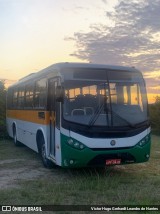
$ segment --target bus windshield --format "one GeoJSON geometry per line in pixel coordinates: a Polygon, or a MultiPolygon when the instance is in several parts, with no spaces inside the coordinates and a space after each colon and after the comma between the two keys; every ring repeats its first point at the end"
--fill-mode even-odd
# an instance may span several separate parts
{"type": "Polygon", "coordinates": [[[65,80],[64,84],[65,92],[65,97],[63,105],[63,117],[66,121],[83,125],[90,127],[95,126],[120,127],[126,126],[129,127],[134,127],[143,123],[148,120],[147,111],[147,103],[146,92],[144,82],[140,72],[106,70],[102,71],[95,71],[85,71],[75,74],[73,80],[65,80]]]}

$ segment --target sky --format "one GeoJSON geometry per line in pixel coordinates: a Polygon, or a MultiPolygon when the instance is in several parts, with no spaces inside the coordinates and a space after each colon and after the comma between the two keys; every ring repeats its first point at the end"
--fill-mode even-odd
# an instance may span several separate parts
{"type": "Polygon", "coordinates": [[[32,72],[36,72],[52,64],[59,62],[87,62],[133,66],[141,70],[146,81],[149,100],[153,102],[155,96],[160,94],[160,4],[160,0],[92,0],[80,0],[82,1],[69,0],[0,0],[0,78],[12,80],[17,80],[32,72]]]}

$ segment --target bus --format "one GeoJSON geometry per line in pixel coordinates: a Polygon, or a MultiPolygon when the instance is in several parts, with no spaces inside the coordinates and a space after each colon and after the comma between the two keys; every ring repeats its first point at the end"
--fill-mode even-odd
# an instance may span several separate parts
{"type": "Polygon", "coordinates": [[[38,72],[30,74],[8,88],[7,97],[7,110],[6,114],[7,128],[9,136],[13,138],[14,144],[17,146],[23,144],[40,154],[43,163],[45,167],[49,167],[55,164],[64,168],[93,167],[102,167],[114,165],[148,162],[150,156],[151,136],[150,122],[148,116],[148,109],[146,89],[144,80],[140,71],[133,67],[118,66],[87,63],[56,63],[38,72]]]}

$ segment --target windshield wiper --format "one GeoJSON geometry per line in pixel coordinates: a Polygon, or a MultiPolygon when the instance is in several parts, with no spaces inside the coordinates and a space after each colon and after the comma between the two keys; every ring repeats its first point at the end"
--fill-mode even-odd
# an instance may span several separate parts
{"type": "MultiPolygon", "coordinates": [[[[93,124],[94,126],[94,124],[98,118],[104,106],[104,103],[103,103],[99,106],[101,107],[97,106],[97,107],[94,114],[91,118],[88,124],[89,129],[93,124]]],[[[117,117],[124,121],[125,123],[129,125],[129,127],[133,128],[137,127],[135,126],[140,124],[135,124],[135,125],[129,122],[129,121],[122,117],[114,111],[113,110],[109,110],[107,106],[105,106],[106,116],[107,116],[107,120],[109,120],[108,117],[109,111],[113,116],[113,114],[117,117]]]]}
{"type": "Polygon", "coordinates": [[[97,107],[94,114],[91,118],[88,124],[89,129],[94,123],[95,123],[99,116],[104,106],[104,104],[103,102],[100,106],[99,108],[99,104],[97,107]]]}

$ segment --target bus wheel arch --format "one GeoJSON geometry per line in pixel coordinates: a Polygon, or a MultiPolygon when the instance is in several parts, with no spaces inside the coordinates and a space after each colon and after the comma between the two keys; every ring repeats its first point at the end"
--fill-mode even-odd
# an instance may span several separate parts
{"type": "Polygon", "coordinates": [[[38,130],[37,133],[36,138],[38,151],[40,155],[43,165],[47,168],[51,168],[52,167],[52,163],[48,158],[47,160],[46,153],[47,153],[46,148],[44,135],[42,131],[43,130],[38,130]]]}

